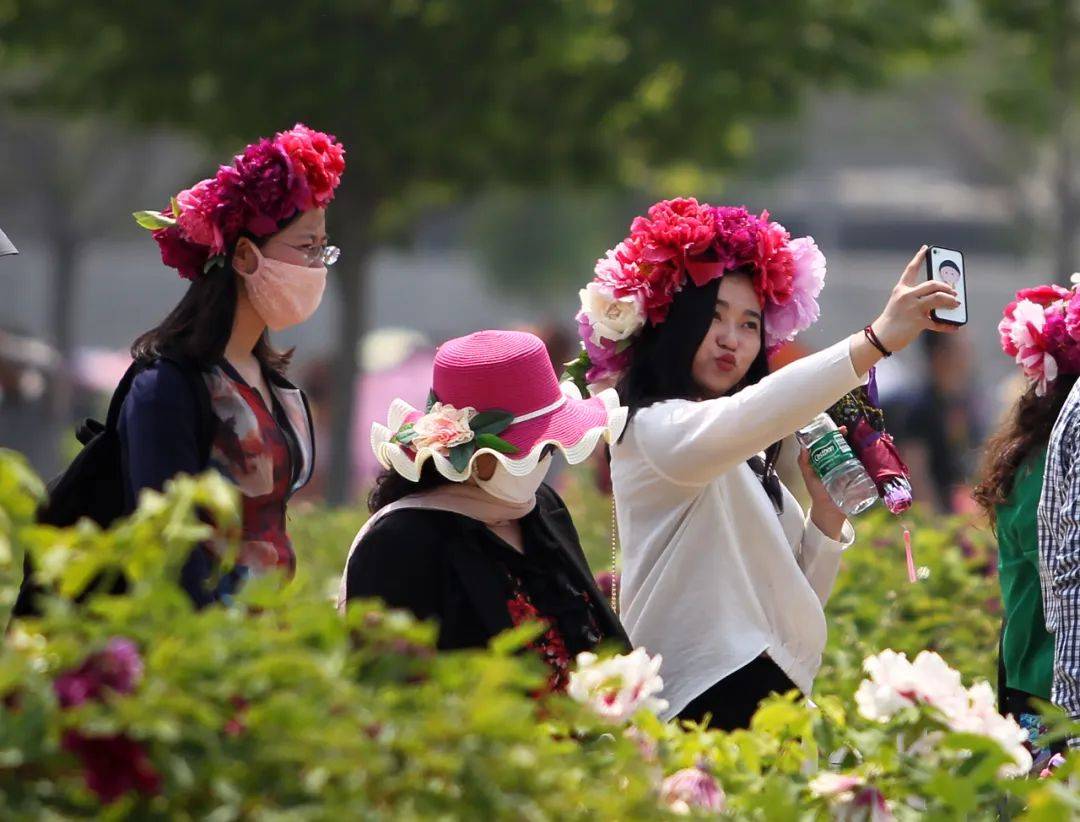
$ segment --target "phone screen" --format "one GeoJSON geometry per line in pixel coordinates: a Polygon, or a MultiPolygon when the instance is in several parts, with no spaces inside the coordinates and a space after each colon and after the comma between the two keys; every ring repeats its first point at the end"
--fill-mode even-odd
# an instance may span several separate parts
{"type": "Polygon", "coordinates": [[[938,320],[955,324],[965,324],[968,320],[964,261],[962,252],[934,246],[928,252],[928,269],[930,278],[948,284],[956,290],[961,305],[954,309],[936,309],[933,314],[938,320]]]}

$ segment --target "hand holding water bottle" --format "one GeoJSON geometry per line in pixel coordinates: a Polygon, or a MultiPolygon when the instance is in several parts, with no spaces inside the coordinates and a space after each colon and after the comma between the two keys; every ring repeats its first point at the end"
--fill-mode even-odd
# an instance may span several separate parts
{"type": "Polygon", "coordinates": [[[852,451],[844,436],[845,429],[837,427],[827,413],[822,413],[797,432],[797,438],[804,449],[799,461],[812,500],[811,519],[827,536],[834,537],[840,533],[844,518],[856,515],[872,505],[879,497],[877,488],[861,463],[852,451]]]}
{"type": "Polygon", "coordinates": [[[798,459],[798,463],[807,490],[810,497],[810,518],[817,528],[829,538],[839,539],[846,519],[845,513],[836,505],[825,485],[812,467],[809,450],[802,445],[798,459]]]}

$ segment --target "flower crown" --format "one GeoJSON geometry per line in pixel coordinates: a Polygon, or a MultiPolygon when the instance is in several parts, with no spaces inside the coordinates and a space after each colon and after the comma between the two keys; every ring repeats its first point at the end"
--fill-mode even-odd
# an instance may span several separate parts
{"type": "Polygon", "coordinates": [[[699,287],[729,272],[742,269],[749,272],[765,314],[766,346],[772,350],[812,325],[820,314],[816,299],[823,287],[826,268],[825,259],[811,237],[792,238],[784,226],[770,220],[768,211],[756,217],[742,207],[712,206],[689,197],[660,201],[632,222],[629,236],[597,262],[594,279],[580,292],[581,309],[576,316],[583,345],[580,357],[568,366],[568,375],[580,383],[612,385],[630,363],[634,341],[648,323],[654,326],[664,322],[674,297],[689,279],[699,287]]]}
{"type": "Polygon", "coordinates": [[[227,253],[245,231],[258,238],[276,233],[283,222],[292,218],[296,213],[324,207],[332,200],[345,168],[344,149],[336,138],[298,123],[293,128],[247,146],[231,165],[222,165],[215,176],[200,182],[176,195],[165,212],[140,211],[133,214],[137,223],[151,232],[160,249],[164,264],[177,269],[182,279],[195,280],[217,266],[224,266],[227,253]]]}
{"type": "Polygon", "coordinates": [[[1039,286],[1018,291],[1014,300],[1005,307],[998,329],[1003,351],[1020,365],[1030,384],[1035,385],[1036,396],[1043,396],[1059,374],[1080,374],[1080,292],[1075,285],[1080,279],[1080,274],[1073,274],[1074,288],[1070,290],[1053,284],[1039,286]]]}

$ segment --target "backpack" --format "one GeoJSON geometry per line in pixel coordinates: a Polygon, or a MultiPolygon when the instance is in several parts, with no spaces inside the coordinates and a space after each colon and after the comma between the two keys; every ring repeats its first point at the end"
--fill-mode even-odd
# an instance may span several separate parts
{"type": "MultiPolygon", "coordinates": [[[[38,512],[38,523],[66,528],[86,516],[104,529],[125,514],[125,492],[120,439],[117,428],[121,409],[135,377],[153,363],[137,361],[130,366],[121,379],[110,401],[105,423],[88,418],[76,427],[76,438],[84,446],[67,468],[47,484],[47,499],[38,512]]],[[[180,357],[163,356],[183,373],[195,397],[199,411],[199,445],[205,460],[209,457],[213,431],[213,419],[209,393],[199,367],[193,362],[180,357]]],[[[32,579],[33,570],[28,554],[24,561],[24,577],[19,596],[12,613],[16,616],[39,613],[34,601],[41,588],[32,579]]]]}

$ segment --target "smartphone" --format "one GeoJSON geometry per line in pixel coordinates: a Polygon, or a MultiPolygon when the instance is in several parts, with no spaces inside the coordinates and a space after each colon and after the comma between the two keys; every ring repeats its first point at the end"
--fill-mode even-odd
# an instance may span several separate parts
{"type": "Polygon", "coordinates": [[[946,283],[955,289],[960,305],[954,309],[932,310],[931,317],[937,322],[959,326],[965,325],[968,321],[964,259],[961,251],[936,246],[932,246],[927,250],[926,259],[927,279],[946,283]]]}

